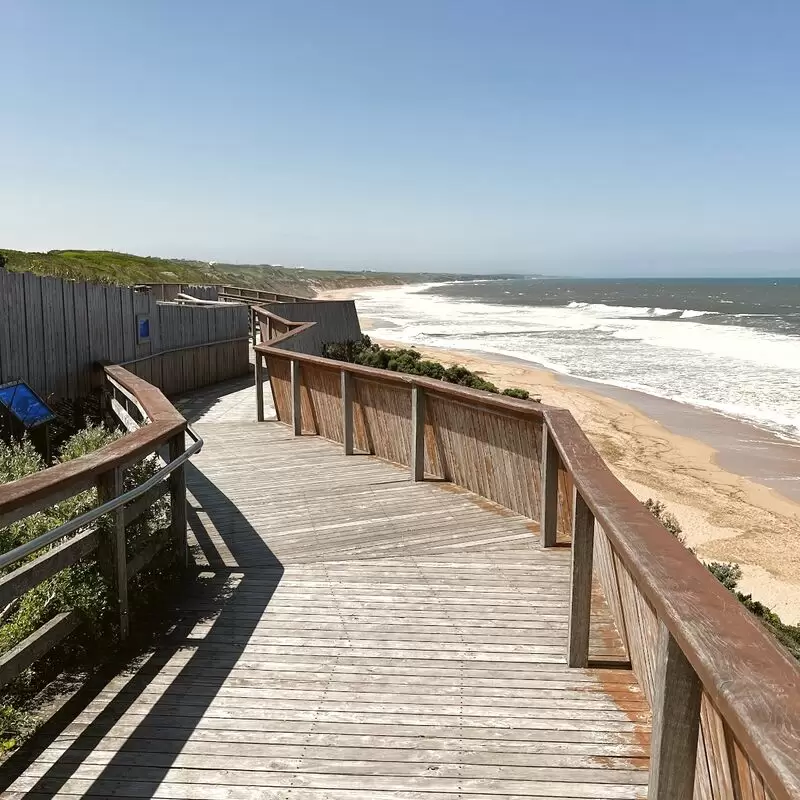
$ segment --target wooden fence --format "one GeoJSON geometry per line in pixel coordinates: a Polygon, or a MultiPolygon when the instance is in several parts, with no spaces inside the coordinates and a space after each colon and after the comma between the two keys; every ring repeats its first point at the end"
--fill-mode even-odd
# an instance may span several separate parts
{"type": "Polygon", "coordinates": [[[141,284],[134,287],[138,290],[149,293],[155,300],[167,302],[174,302],[180,294],[189,295],[197,299],[213,301],[218,300],[220,286],[214,285],[205,285],[170,283],[161,283],[159,284],[141,284]]]}
{"type": "MultiPolygon", "coordinates": [[[[183,464],[203,443],[189,431],[195,443],[186,448],[187,423],[159,390],[117,365],[104,368],[104,385],[111,409],[129,433],[96,452],[0,486],[0,529],[96,486],[101,506],[0,556],[0,569],[20,564],[0,578],[0,607],[4,607],[37,585],[80,560],[96,558],[117,603],[120,638],[124,640],[129,633],[128,586],[131,579],[167,548],[171,548],[184,567],[187,559],[186,485],[183,464]],[[165,495],[170,495],[170,525],[131,551],[125,530],[165,495]],[[126,469],[146,458],[156,458],[162,466],[148,481],[123,494],[123,474],[126,469]],[[95,522],[109,515],[111,526],[103,531],[95,522]],[[166,446],[170,463],[161,462],[158,452],[166,446]]],[[[77,609],[59,613],[15,647],[0,656],[0,687],[9,682],[67,637],[83,622],[77,609]]]]}
{"type": "Polygon", "coordinates": [[[170,394],[248,373],[248,310],[245,305],[183,306],[159,303],[153,295],[128,288],[72,281],[0,270],[0,384],[22,378],[45,398],[74,399],[88,395],[91,390],[96,362],[124,363],[170,394]]]}
{"type": "Polygon", "coordinates": [[[259,326],[261,341],[267,341],[292,330],[295,335],[281,338],[280,347],[289,351],[306,353],[313,355],[322,355],[325,343],[340,343],[360,341],[362,334],[354,301],[307,302],[299,300],[291,304],[269,303],[252,306],[252,313],[254,318],[253,331],[259,326]],[[298,330],[304,325],[304,331],[298,330]]]}
{"type": "MultiPolygon", "coordinates": [[[[265,360],[278,419],[292,426],[296,435],[315,434],[343,444],[344,454],[368,453],[409,467],[411,479],[437,478],[452,482],[539,522],[544,547],[571,541],[572,573],[568,665],[587,667],[592,581],[600,584],[633,668],[654,715],[649,800],[789,800],[800,796],[800,668],[763,627],[614,477],[569,412],[421,378],[285,351],[286,338],[304,333],[300,325],[275,340],[256,346],[256,377],[260,384],[265,360]]],[[[259,419],[264,418],[259,391],[259,419]]]]}
{"type": "Polygon", "coordinates": [[[218,287],[218,295],[219,299],[231,301],[245,302],[251,304],[261,304],[265,302],[278,302],[282,303],[305,302],[327,302],[325,301],[316,301],[309,298],[244,287],[239,287],[223,285],[218,287]]]}
{"type": "Polygon", "coordinates": [[[163,304],[157,305],[158,332],[158,347],[150,354],[121,362],[130,372],[142,377],[170,396],[246,374],[250,371],[248,336],[248,309],[245,305],[198,306],[163,304]]]}

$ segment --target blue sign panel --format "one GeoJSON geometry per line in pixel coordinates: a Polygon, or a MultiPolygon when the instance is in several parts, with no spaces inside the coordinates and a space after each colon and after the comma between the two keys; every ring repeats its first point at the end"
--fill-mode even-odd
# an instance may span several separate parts
{"type": "Polygon", "coordinates": [[[26,429],[30,429],[55,419],[55,414],[28,385],[21,381],[18,381],[0,386],[0,405],[4,406],[26,429]]]}
{"type": "Polygon", "coordinates": [[[146,315],[137,315],[137,339],[138,343],[148,342],[150,338],[150,318],[146,315]]]}

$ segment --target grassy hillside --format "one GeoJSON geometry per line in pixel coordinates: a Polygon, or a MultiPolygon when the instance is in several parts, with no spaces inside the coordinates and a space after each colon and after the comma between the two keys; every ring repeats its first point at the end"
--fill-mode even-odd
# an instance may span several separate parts
{"type": "Polygon", "coordinates": [[[0,264],[12,271],[28,271],[41,275],[125,285],[144,283],[208,283],[244,286],[309,297],[322,290],[347,287],[406,283],[443,279],[442,275],[395,273],[360,272],[294,269],[263,265],[238,265],[140,256],[109,251],[59,250],[39,253],[0,249],[0,264]]]}

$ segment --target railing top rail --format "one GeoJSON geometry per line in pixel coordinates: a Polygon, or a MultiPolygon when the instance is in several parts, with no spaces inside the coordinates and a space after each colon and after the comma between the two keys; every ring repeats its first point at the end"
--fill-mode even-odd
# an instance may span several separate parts
{"type": "Polygon", "coordinates": [[[274,345],[300,332],[296,330],[263,344],[256,344],[255,350],[265,355],[277,356],[296,360],[330,370],[341,370],[365,379],[407,388],[418,386],[430,393],[465,403],[477,405],[504,414],[511,416],[542,420],[545,408],[542,404],[501,395],[497,395],[431,378],[337,361],[323,357],[283,350],[274,345]]]}
{"type": "Polygon", "coordinates": [[[94,452],[80,458],[60,464],[0,486],[0,527],[3,527],[94,485],[100,475],[139,460],[150,453],[177,433],[186,429],[186,420],[172,405],[160,390],[118,365],[104,366],[105,373],[135,397],[149,419],[150,423],[94,452]]]}
{"type": "Polygon", "coordinates": [[[275,295],[276,298],[289,298],[289,302],[302,302],[309,303],[330,302],[322,299],[297,296],[281,292],[277,292],[270,290],[262,290],[245,287],[237,287],[229,285],[221,285],[219,288],[219,296],[227,296],[248,300],[259,300],[267,302],[286,302],[279,299],[271,300],[262,296],[265,294],[275,295]]]}
{"type": "Polygon", "coordinates": [[[290,326],[297,327],[304,325],[314,324],[316,323],[301,322],[285,319],[277,314],[255,304],[252,309],[258,316],[262,316],[274,321],[290,326]]]}
{"type": "Polygon", "coordinates": [[[133,501],[152,489],[195,454],[202,449],[203,439],[187,424],[187,432],[194,442],[177,457],[168,463],[147,480],[132,489],[41,535],[7,552],[0,554],[0,570],[26,557],[32,553],[86,526],[103,516],[133,501]]]}
{"type": "Polygon", "coordinates": [[[290,330],[269,340],[269,345],[274,346],[294,337],[315,326],[317,322],[299,322],[285,319],[259,306],[252,306],[253,310],[259,318],[265,317],[269,320],[286,325],[290,330]]]}
{"type": "Polygon", "coordinates": [[[779,800],[800,797],[800,668],[735,596],[712,577],[704,565],[670,534],[612,473],[571,414],[564,409],[545,409],[545,420],[563,462],[583,498],[636,583],[672,634],[728,725],[779,800]]]}

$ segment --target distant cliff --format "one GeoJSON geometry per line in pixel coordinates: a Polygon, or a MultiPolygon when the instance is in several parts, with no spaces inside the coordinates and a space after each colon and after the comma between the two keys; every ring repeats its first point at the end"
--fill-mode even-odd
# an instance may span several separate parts
{"type": "Polygon", "coordinates": [[[269,265],[242,265],[140,256],[110,251],[58,250],[41,253],[0,249],[0,265],[11,271],[27,271],[43,275],[124,285],[144,283],[172,283],[225,284],[252,287],[281,293],[312,297],[320,291],[339,288],[422,282],[428,280],[442,280],[444,276],[418,273],[384,273],[368,271],[336,271],[287,268],[269,265]]]}

